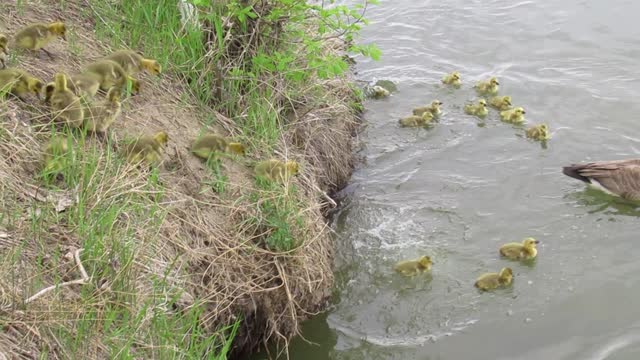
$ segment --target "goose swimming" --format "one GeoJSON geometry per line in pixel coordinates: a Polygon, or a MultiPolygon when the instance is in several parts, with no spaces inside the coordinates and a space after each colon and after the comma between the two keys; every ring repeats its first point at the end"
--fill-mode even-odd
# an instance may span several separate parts
{"type": "Polygon", "coordinates": [[[627,160],[605,161],[594,162],[582,164],[573,164],[563,168],[563,173],[568,176],[582,181],[588,184],[599,186],[602,190],[627,200],[631,200],[635,201],[640,200],[640,159],[629,159],[627,160]]]}

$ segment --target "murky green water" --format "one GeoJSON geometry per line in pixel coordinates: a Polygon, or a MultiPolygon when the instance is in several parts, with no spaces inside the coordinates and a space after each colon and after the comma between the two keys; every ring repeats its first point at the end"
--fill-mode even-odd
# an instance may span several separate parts
{"type": "Polygon", "coordinates": [[[389,99],[366,103],[365,165],[355,173],[351,184],[344,192],[343,210],[335,217],[338,257],[335,264],[339,296],[331,310],[305,325],[305,336],[319,345],[293,344],[291,359],[457,359],[640,359],[640,209],[592,190],[561,174],[561,167],[573,162],[640,157],[640,2],[577,0],[555,1],[460,0],[442,1],[394,0],[368,10],[372,25],[365,29],[365,40],[377,43],[385,52],[382,62],[362,61],[357,65],[360,80],[390,79],[398,83],[399,92],[389,99]],[[475,95],[469,85],[492,74],[500,77],[502,95],[512,95],[515,104],[525,107],[529,123],[548,122],[553,136],[546,149],[521,137],[523,130],[500,122],[494,110],[481,128],[474,118],[463,114],[461,106],[475,95]],[[445,102],[443,119],[433,131],[400,129],[396,120],[414,107],[437,98],[445,102]],[[529,236],[542,240],[537,261],[532,267],[505,261],[497,257],[500,244],[529,236]],[[515,270],[514,288],[480,295],[472,285],[477,275],[509,264],[515,270]],[[433,275],[412,280],[394,275],[390,268],[398,260],[423,254],[431,255],[435,263],[433,275]],[[442,74],[455,70],[462,72],[465,88],[453,92],[438,85],[442,74]]]}

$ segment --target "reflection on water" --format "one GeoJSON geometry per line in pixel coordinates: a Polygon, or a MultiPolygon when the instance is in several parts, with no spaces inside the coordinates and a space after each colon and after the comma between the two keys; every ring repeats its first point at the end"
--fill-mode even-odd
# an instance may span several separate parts
{"type": "Polygon", "coordinates": [[[293,359],[637,359],[640,353],[640,309],[633,300],[640,297],[638,229],[640,212],[638,205],[609,197],[561,174],[561,167],[575,162],[640,157],[640,139],[637,115],[640,111],[640,28],[637,24],[640,3],[627,0],[599,1],[536,1],[478,0],[424,1],[400,0],[385,2],[367,12],[373,23],[365,30],[365,40],[377,43],[385,53],[382,62],[362,60],[357,67],[362,80],[390,79],[398,83],[398,92],[388,99],[366,103],[365,164],[354,175],[352,184],[343,191],[344,206],[333,222],[337,235],[336,283],[338,294],[331,310],[307,323],[304,334],[315,346],[296,338],[290,354],[293,359]],[[464,114],[461,106],[477,97],[469,85],[493,74],[500,78],[502,95],[511,95],[515,106],[523,106],[531,123],[547,122],[553,135],[546,147],[523,138],[523,128],[503,124],[494,110],[483,122],[464,114]],[[396,119],[435,98],[445,102],[440,123],[432,130],[400,129],[396,119]],[[501,244],[531,236],[541,240],[538,259],[530,266],[500,259],[497,250],[501,244]],[[472,285],[479,273],[497,270],[509,263],[516,277],[512,288],[481,295],[472,285]],[[435,260],[432,277],[402,279],[390,270],[395,261],[427,254],[435,260]],[[439,85],[443,73],[460,70],[465,86],[458,91],[439,85]]]}

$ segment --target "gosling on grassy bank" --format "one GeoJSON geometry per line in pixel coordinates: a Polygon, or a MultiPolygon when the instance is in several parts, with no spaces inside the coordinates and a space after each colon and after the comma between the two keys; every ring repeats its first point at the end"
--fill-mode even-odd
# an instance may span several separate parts
{"type": "Polygon", "coordinates": [[[146,71],[151,74],[156,75],[161,74],[162,68],[157,60],[144,58],[143,56],[132,50],[118,50],[105,57],[103,59],[114,61],[120,65],[128,75],[133,75],[142,71],[146,71]]]}
{"type": "Polygon", "coordinates": [[[481,99],[475,104],[466,104],[464,107],[464,111],[466,114],[473,115],[479,117],[485,117],[488,113],[487,103],[485,99],[481,99]]]}
{"type": "Polygon", "coordinates": [[[64,158],[68,151],[67,138],[60,136],[54,136],[46,143],[42,147],[43,156],[42,161],[42,168],[44,173],[48,176],[55,176],[61,173],[64,168],[64,158]]]}
{"type": "Polygon", "coordinates": [[[28,25],[17,32],[14,38],[15,46],[18,48],[35,51],[41,50],[47,54],[53,60],[53,55],[43,47],[59,37],[66,41],[66,25],[62,22],[54,22],[49,24],[39,23],[28,25]]]}
{"type": "Polygon", "coordinates": [[[290,160],[285,162],[275,159],[269,159],[271,160],[262,161],[257,163],[254,168],[255,175],[259,177],[265,178],[271,181],[286,182],[291,177],[295,175],[299,172],[299,166],[296,161],[290,160]]]}
{"type": "Polygon", "coordinates": [[[73,128],[79,128],[84,123],[84,110],[80,98],[78,97],[68,88],[67,83],[68,76],[63,73],[57,73],[54,77],[54,87],[50,101],[52,110],[54,111],[55,119],[63,122],[67,125],[73,128]]]}
{"type": "Polygon", "coordinates": [[[420,273],[426,272],[430,271],[433,264],[432,259],[428,256],[421,256],[420,258],[411,260],[400,261],[394,266],[394,270],[399,273],[405,276],[414,276],[420,273]]]}
{"type": "Polygon", "coordinates": [[[114,87],[108,91],[105,100],[100,103],[86,106],[85,113],[84,125],[87,130],[100,135],[104,134],[110,126],[121,114],[121,89],[114,87]]]}
{"type": "Polygon", "coordinates": [[[198,157],[204,159],[215,158],[218,153],[233,153],[239,155],[244,155],[245,151],[244,145],[236,142],[232,142],[225,138],[216,134],[207,134],[195,140],[191,149],[192,153],[198,157]]]}
{"type": "Polygon", "coordinates": [[[460,72],[455,71],[453,73],[447,74],[443,77],[441,81],[442,83],[447,85],[451,85],[455,87],[459,87],[462,85],[460,72]]]}
{"type": "Polygon", "coordinates": [[[0,93],[6,93],[11,94],[26,103],[26,96],[32,94],[39,98],[45,83],[24,71],[14,68],[0,69],[0,93]]]}
{"type": "Polygon", "coordinates": [[[502,121],[509,123],[516,124],[523,124],[525,121],[525,110],[521,107],[518,107],[500,112],[500,114],[502,121]]]}
{"type": "Polygon", "coordinates": [[[500,247],[499,251],[500,255],[509,259],[514,260],[528,260],[535,259],[537,255],[537,250],[536,245],[540,242],[532,238],[525,238],[521,243],[515,242],[507,243],[500,247]]]}
{"type": "Polygon", "coordinates": [[[503,111],[508,110],[511,108],[512,104],[512,100],[511,96],[495,96],[490,99],[489,103],[490,105],[498,110],[503,111]]]}
{"type": "Polygon", "coordinates": [[[480,290],[487,291],[499,288],[503,288],[508,286],[512,283],[513,277],[513,273],[511,268],[506,267],[501,269],[500,273],[486,273],[481,275],[477,280],[474,285],[480,290]]]}
{"type": "Polygon", "coordinates": [[[548,127],[546,124],[541,124],[533,126],[532,126],[526,130],[525,135],[526,133],[526,137],[537,141],[545,141],[550,139],[550,135],[548,127]]]}
{"type": "Polygon", "coordinates": [[[130,164],[134,164],[139,165],[141,162],[151,166],[156,166],[161,163],[164,151],[164,148],[168,142],[169,138],[167,132],[161,131],[149,136],[142,136],[125,146],[125,153],[127,160],[130,164]]]}
{"type": "Polygon", "coordinates": [[[424,127],[431,124],[434,118],[433,114],[427,111],[420,116],[415,115],[411,115],[400,119],[398,124],[402,127],[424,127]]]}
{"type": "Polygon", "coordinates": [[[489,81],[484,81],[478,82],[475,86],[476,91],[480,94],[483,95],[494,95],[498,93],[499,87],[499,83],[497,79],[498,78],[493,77],[488,80],[489,81]]]}
{"type": "Polygon", "coordinates": [[[110,60],[100,60],[86,66],[82,73],[99,82],[100,90],[107,91],[112,87],[124,88],[129,78],[125,70],[117,62],[110,60]]]}
{"type": "Polygon", "coordinates": [[[640,201],[640,159],[628,159],[626,160],[602,161],[580,164],[573,164],[569,166],[563,167],[563,173],[568,176],[582,181],[608,193],[632,201],[640,201]]]}
{"type": "Polygon", "coordinates": [[[8,38],[4,34],[0,34],[0,65],[2,65],[2,69],[6,69],[6,60],[8,53],[7,46],[8,42],[8,38]]]}
{"type": "Polygon", "coordinates": [[[441,113],[441,107],[443,104],[441,101],[437,100],[433,100],[430,105],[418,107],[413,109],[412,113],[417,116],[421,116],[426,112],[430,112],[433,116],[434,118],[439,116],[441,113]]]}

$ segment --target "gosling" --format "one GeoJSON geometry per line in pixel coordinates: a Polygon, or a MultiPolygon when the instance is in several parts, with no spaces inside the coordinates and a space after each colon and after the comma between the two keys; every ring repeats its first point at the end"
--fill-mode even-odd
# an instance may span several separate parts
{"type": "Polygon", "coordinates": [[[61,120],[69,126],[73,128],[79,128],[84,123],[84,112],[80,98],[75,95],[67,86],[67,76],[62,73],[57,73],[54,77],[54,88],[50,100],[52,109],[56,114],[56,118],[61,120]]]}
{"type": "Polygon", "coordinates": [[[511,268],[506,267],[501,269],[500,273],[486,273],[481,275],[477,280],[474,285],[480,290],[487,291],[499,288],[503,288],[508,286],[512,283],[513,277],[513,273],[511,268]]]}
{"type": "Polygon", "coordinates": [[[114,61],[122,67],[128,75],[133,75],[142,71],[145,70],[151,74],[157,75],[161,73],[162,69],[161,65],[156,60],[144,58],[143,56],[131,50],[118,50],[107,56],[103,59],[114,61]]]}
{"type": "Polygon", "coordinates": [[[466,114],[473,115],[481,118],[485,117],[488,113],[487,103],[485,99],[481,99],[479,100],[478,100],[477,104],[467,104],[464,106],[464,110],[466,114]]]}
{"type": "Polygon", "coordinates": [[[0,94],[5,92],[11,94],[26,103],[26,97],[28,94],[32,94],[39,98],[44,86],[43,82],[26,72],[15,68],[6,69],[0,70],[0,94]]]}
{"type": "Polygon", "coordinates": [[[14,41],[17,48],[35,51],[41,50],[47,54],[53,60],[53,55],[48,51],[44,47],[57,38],[61,38],[66,41],[66,25],[62,22],[54,22],[48,24],[38,23],[27,26],[16,33],[14,41]]]}
{"type": "Polygon", "coordinates": [[[167,132],[161,131],[151,136],[141,136],[133,142],[126,145],[125,150],[127,161],[131,164],[138,165],[143,162],[148,165],[155,166],[159,165],[162,161],[162,157],[164,152],[164,148],[168,142],[169,138],[167,132]]]}
{"type": "Polygon", "coordinates": [[[511,102],[512,100],[511,96],[496,96],[492,98],[491,98],[489,102],[490,105],[498,110],[503,111],[508,110],[511,108],[512,104],[511,102]]]}
{"type": "Polygon", "coordinates": [[[498,93],[499,85],[497,78],[493,77],[488,80],[489,81],[484,81],[478,82],[475,86],[476,91],[480,94],[487,95],[494,95],[498,93]]]}
{"type": "Polygon", "coordinates": [[[284,162],[276,159],[267,160],[259,162],[255,165],[254,170],[256,176],[265,178],[271,181],[285,182],[299,172],[299,166],[297,162],[292,160],[284,162]]]}
{"type": "Polygon", "coordinates": [[[109,90],[105,99],[102,103],[88,105],[85,109],[85,114],[84,125],[87,130],[93,133],[99,134],[101,135],[105,133],[110,126],[121,114],[121,89],[114,87],[109,90]]]}
{"type": "Polygon", "coordinates": [[[456,71],[455,71],[450,74],[446,74],[442,79],[442,83],[447,85],[451,85],[457,88],[461,86],[461,84],[462,86],[460,73],[456,71]]]}
{"type": "Polygon", "coordinates": [[[421,273],[430,271],[433,263],[429,256],[421,256],[420,258],[412,260],[400,261],[394,266],[394,270],[402,275],[411,277],[421,273]]]}
{"type": "Polygon", "coordinates": [[[206,134],[194,142],[191,149],[192,153],[198,157],[206,160],[217,155],[217,153],[234,153],[240,155],[244,155],[245,151],[244,145],[236,142],[231,142],[223,137],[213,134],[206,134]]]}
{"type": "Polygon", "coordinates": [[[443,104],[442,102],[438,100],[433,100],[430,105],[414,108],[412,114],[418,116],[422,116],[425,112],[429,112],[435,117],[439,116],[441,113],[441,108],[440,108],[443,104]]]}
{"type": "Polygon", "coordinates": [[[375,99],[385,98],[390,96],[390,91],[381,86],[377,85],[376,85],[371,88],[371,97],[375,99]]]}
{"type": "Polygon", "coordinates": [[[550,135],[548,127],[546,124],[541,124],[533,126],[532,126],[526,130],[526,137],[536,141],[545,141],[550,139],[550,135]]]}
{"type": "Polygon", "coordinates": [[[42,163],[44,174],[56,176],[61,173],[64,167],[64,157],[68,151],[67,139],[59,136],[53,136],[42,148],[43,156],[42,163]]]}
{"type": "Polygon", "coordinates": [[[516,124],[523,124],[525,121],[525,117],[524,115],[526,114],[525,110],[521,107],[517,107],[509,110],[501,111],[500,114],[502,121],[509,123],[516,124]]]}
{"type": "Polygon", "coordinates": [[[499,251],[500,255],[509,259],[514,260],[528,260],[535,259],[537,255],[536,245],[540,242],[532,238],[525,238],[521,243],[513,242],[505,244],[500,247],[499,251]]]}
{"type": "Polygon", "coordinates": [[[398,124],[402,127],[424,127],[430,124],[433,120],[433,114],[428,111],[419,116],[415,115],[411,115],[400,119],[398,124]]]}
{"type": "Polygon", "coordinates": [[[100,60],[85,66],[83,73],[100,83],[100,90],[107,91],[112,87],[116,86],[122,89],[126,84],[128,79],[130,78],[122,67],[117,62],[110,60],[100,60]]]}
{"type": "Polygon", "coordinates": [[[8,42],[8,38],[3,34],[0,34],[0,64],[2,65],[2,69],[6,69],[6,58],[8,54],[7,47],[8,42]]]}

